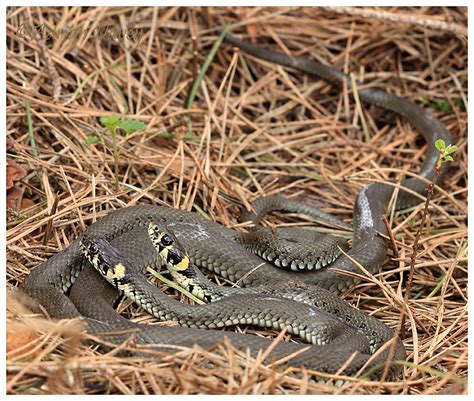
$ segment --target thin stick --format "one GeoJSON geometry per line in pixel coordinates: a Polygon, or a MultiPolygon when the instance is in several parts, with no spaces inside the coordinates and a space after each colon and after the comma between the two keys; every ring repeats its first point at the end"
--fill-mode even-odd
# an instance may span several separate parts
{"type": "Polygon", "coordinates": [[[464,26],[454,23],[450,23],[427,18],[422,18],[415,15],[402,14],[357,7],[341,7],[327,6],[322,8],[341,14],[349,14],[355,16],[360,16],[369,19],[385,20],[400,23],[412,25],[419,25],[425,27],[454,33],[467,36],[467,30],[464,26]]]}

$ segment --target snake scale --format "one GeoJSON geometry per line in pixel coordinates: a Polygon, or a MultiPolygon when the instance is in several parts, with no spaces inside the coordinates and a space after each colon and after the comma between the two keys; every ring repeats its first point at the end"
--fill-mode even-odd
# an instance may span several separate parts
{"type": "MultiPolygon", "coordinates": [[[[172,231],[196,266],[208,269],[241,286],[265,289],[264,293],[253,296],[235,294],[204,306],[203,311],[215,310],[219,313],[257,308],[261,312],[248,321],[267,326],[267,316],[274,314],[283,315],[281,327],[292,327],[293,318],[315,317],[335,329],[320,341],[314,340],[312,345],[280,342],[274,348],[265,362],[275,361],[297,352],[296,356],[284,363],[332,373],[344,366],[343,373],[354,374],[371,358],[373,352],[393,337],[393,331],[374,318],[348,305],[334,293],[348,288],[356,282],[354,276],[342,275],[326,267],[296,273],[276,268],[244,249],[238,232],[208,220],[194,213],[161,206],[143,205],[116,210],[87,228],[85,234],[106,240],[132,265],[142,270],[146,265],[159,263],[156,250],[148,237],[147,229],[150,221],[172,231]]],[[[138,325],[120,316],[112,306],[119,296],[117,289],[107,283],[85,259],[77,237],[66,249],[54,255],[31,272],[21,285],[22,292],[43,306],[55,318],[80,318],[84,320],[88,332],[95,335],[104,335],[105,340],[114,343],[124,342],[132,333],[136,343],[150,345],[166,352],[175,352],[177,347],[198,345],[208,350],[227,337],[234,347],[247,350],[254,356],[272,344],[270,340],[249,335],[188,327],[171,327],[138,325]]],[[[354,259],[371,272],[375,272],[382,266],[387,250],[386,240],[381,236],[388,233],[382,220],[396,183],[377,183],[368,184],[358,195],[354,207],[354,235],[351,249],[331,263],[329,267],[348,272],[360,272],[350,259],[354,259]]],[[[405,118],[423,135],[428,144],[425,159],[418,176],[431,180],[438,155],[433,142],[439,138],[451,144],[451,135],[442,123],[413,102],[378,89],[358,89],[358,96],[365,103],[381,107],[405,118]]],[[[248,54],[319,77],[340,88],[345,80],[351,89],[351,80],[334,68],[299,57],[292,57],[249,44],[227,34],[224,41],[244,50],[248,54]]],[[[426,183],[416,178],[404,178],[397,198],[397,208],[403,208],[420,201],[413,193],[426,194],[426,183]]],[[[271,197],[257,204],[257,215],[273,209],[294,209],[295,204],[271,197]]],[[[400,339],[396,339],[394,359],[405,359],[405,350],[400,339]]],[[[386,347],[372,359],[371,366],[386,360],[389,351],[386,347]]]]}

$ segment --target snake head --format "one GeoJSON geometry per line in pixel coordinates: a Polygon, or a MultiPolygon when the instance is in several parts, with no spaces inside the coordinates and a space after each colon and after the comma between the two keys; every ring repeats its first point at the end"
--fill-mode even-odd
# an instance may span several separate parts
{"type": "Polygon", "coordinates": [[[152,242],[158,253],[161,253],[164,249],[168,247],[173,246],[173,238],[164,231],[164,229],[157,224],[152,222],[150,222],[148,226],[148,233],[149,237],[152,242]]]}
{"type": "Polygon", "coordinates": [[[90,260],[94,258],[94,256],[95,256],[99,254],[99,249],[98,242],[99,238],[97,237],[89,236],[85,235],[81,238],[80,243],[80,244],[83,254],[90,260]]]}
{"type": "Polygon", "coordinates": [[[124,277],[127,270],[126,266],[130,265],[123,256],[109,242],[102,238],[85,234],[80,241],[80,245],[83,253],[86,258],[101,275],[113,284],[124,277]]]}
{"type": "Polygon", "coordinates": [[[160,252],[165,248],[170,248],[174,249],[178,252],[185,254],[175,235],[168,229],[166,229],[155,223],[151,222],[148,227],[148,235],[158,252],[160,252]]]}
{"type": "Polygon", "coordinates": [[[97,266],[98,260],[102,258],[103,241],[101,238],[93,236],[88,235],[84,235],[80,240],[80,246],[83,254],[92,265],[97,266]]]}
{"type": "Polygon", "coordinates": [[[148,225],[148,234],[155,248],[162,260],[162,262],[166,264],[167,268],[171,271],[175,270],[182,271],[187,269],[190,263],[189,258],[185,251],[183,250],[175,236],[169,231],[152,222],[148,225]]]}

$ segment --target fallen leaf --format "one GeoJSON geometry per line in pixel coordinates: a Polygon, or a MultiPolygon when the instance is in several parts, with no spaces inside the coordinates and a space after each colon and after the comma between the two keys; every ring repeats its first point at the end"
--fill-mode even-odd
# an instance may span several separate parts
{"type": "Polygon", "coordinates": [[[23,195],[24,190],[16,186],[14,186],[7,190],[7,207],[17,211],[20,210],[21,202],[23,195]]]}
{"type": "Polygon", "coordinates": [[[17,181],[25,177],[27,172],[24,168],[14,161],[12,160],[8,160],[7,158],[6,179],[6,185],[7,189],[9,189],[13,187],[15,181],[17,181]]]}

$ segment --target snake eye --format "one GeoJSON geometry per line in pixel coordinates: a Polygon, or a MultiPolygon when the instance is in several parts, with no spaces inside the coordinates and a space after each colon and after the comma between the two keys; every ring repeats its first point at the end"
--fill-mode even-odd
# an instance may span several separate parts
{"type": "Polygon", "coordinates": [[[167,246],[171,245],[173,243],[172,239],[169,235],[165,234],[162,238],[161,241],[162,245],[167,246]]]}
{"type": "Polygon", "coordinates": [[[94,243],[90,243],[89,246],[89,251],[93,254],[97,254],[99,251],[97,245],[94,243]]]}

